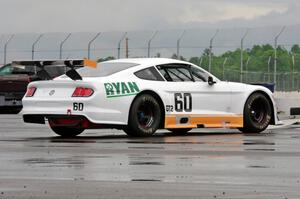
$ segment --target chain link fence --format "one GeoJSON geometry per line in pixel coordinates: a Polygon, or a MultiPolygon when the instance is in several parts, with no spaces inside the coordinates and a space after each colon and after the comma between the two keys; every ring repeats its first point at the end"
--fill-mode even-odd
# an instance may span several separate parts
{"type": "Polygon", "coordinates": [[[0,65],[16,60],[47,59],[73,59],[87,57],[93,59],[97,59],[133,57],[163,57],[184,59],[191,62],[196,56],[197,60],[192,62],[208,70],[211,68],[211,72],[221,79],[230,81],[250,83],[270,83],[274,82],[274,73],[276,64],[276,90],[281,91],[300,91],[300,54],[293,54],[290,49],[300,43],[300,25],[284,27],[280,26],[257,28],[199,29],[181,30],[173,30],[114,32],[76,33],[15,34],[13,35],[0,34],[0,65]],[[255,45],[269,45],[268,54],[260,54],[256,57],[250,57],[246,54],[252,51],[255,45]],[[240,53],[232,53],[238,50],[245,53],[242,59],[243,66],[241,67],[240,53]],[[261,67],[257,67],[257,59],[264,63],[261,67]],[[278,48],[283,49],[278,53],[274,53],[278,48]],[[266,69],[261,72],[261,68],[266,69]]]}
{"type": "MultiPolygon", "coordinates": [[[[275,87],[276,91],[285,91],[287,92],[292,91],[296,91],[300,92],[300,72],[278,72],[276,76],[277,79],[275,87]]],[[[243,74],[243,83],[254,84],[272,84],[274,81],[274,73],[258,72],[248,71],[244,71],[243,74]]],[[[228,81],[240,82],[240,71],[226,70],[223,77],[219,76],[221,80],[228,81]]]]}

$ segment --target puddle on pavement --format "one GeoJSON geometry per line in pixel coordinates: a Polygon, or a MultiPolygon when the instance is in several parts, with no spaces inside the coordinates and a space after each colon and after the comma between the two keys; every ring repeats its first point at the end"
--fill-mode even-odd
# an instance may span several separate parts
{"type": "Polygon", "coordinates": [[[275,143],[273,142],[269,142],[262,140],[244,140],[243,145],[275,145],[275,143]]]}
{"type": "Polygon", "coordinates": [[[255,165],[250,165],[246,167],[249,168],[261,168],[263,169],[268,168],[272,168],[269,166],[255,165]]]}
{"type": "Polygon", "coordinates": [[[245,151],[269,151],[272,152],[277,150],[274,149],[261,149],[263,148],[259,149],[258,148],[256,149],[245,149],[245,151]]]}
{"type": "Polygon", "coordinates": [[[145,161],[131,161],[130,160],[129,165],[152,165],[150,166],[159,165],[165,165],[165,164],[161,162],[157,162],[145,161]]]}
{"type": "Polygon", "coordinates": [[[34,164],[42,165],[46,167],[84,167],[82,166],[86,163],[82,160],[77,160],[70,158],[52,158],[54,159],[48,158],[31,158],[33,159],[28,159],[24,160],[24,163],[27,164],[31,165],[34,164]]]}
{"type": "Polygon", "coordinates": [[[166,148],[162,147],[128,147],[128,149],[158,149],[162,150],[166,148]]]}
{"type": "Polygon", "coordinates": [[[161,182],[161,180],[155,179],[131,179],[132,182],[161,182]]]}

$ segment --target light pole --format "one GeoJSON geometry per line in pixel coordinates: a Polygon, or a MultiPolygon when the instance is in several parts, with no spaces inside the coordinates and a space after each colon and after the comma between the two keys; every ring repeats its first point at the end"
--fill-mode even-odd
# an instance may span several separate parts
{"type": "Polygon", "coordinates": [[[249,56],[247,59],[245,67],[246,69],[246,80],[245,83],[247,81],[248,77],[248,65],[250,61],[251,57],[249,56]]]}
{"type": "Polygon", "coordinates": [[[121,43],[125,38],[127,34],[127,32],[125,32],[121,38],[118,43],[118,59],[120,59],[120,55],[121,43]]]}
{"type": "Polygon", "coordinates": [[[249,29],[247,29],[245,33],[241,39],[241,53],[240,68],[240,82],[243,82],[243,53],[244,49],[243,51],[244,44],[244,40],[246,37],[249,31],[249,29]]]}
{"type": "Polygon", "coordinates": [[[7,47],[10,41],[13,39],[14,35],[15,34],[11,35],[9,39],[7,41],[4,46],[4,66],[6,63],[7,49],[7,47]]]}
{"type": "Polygon", "coordinates": [[[150,51],[151,43],[155,36],[157,35],[158,31],[155,31],[150,39],[149,38],[148,45],[148,59],[150,56],[150,51]]]}
{"type": "Polygon", "coordinates": [[[222,65],[222,76],[223,82],[225,79],[225,66],[227,62],[227,58],[228,59],[226,56],[225,58],[222,65]]]}
{"type": "Polygon", "coordinates": [[[40,40],[41,38],[44,34],[40,34],[37,38],[32,45],[32,60],[34,60],[35,46],[40,40]]]}
{"type": "Polygon", "coordinates": [[[286,28],[285,26],[283,27],[282,28],[278,34],[274,39],[274,48],[275,46],[274,53],[274,75],[273,79],[274,77],[273,81],[276,87],[276,85],[277,79],[276,81],[277,75],[277,51],[278,43],[278,39],[285,29],[286,28]]]}
{"type": "Polygon", "coordinates": [[[203,59],[201,55],[199,62],[199,66],[201,67],[203,59]]]}
{"type": "MultiPolygon", "coordinates": [[[[0,45],[2,42],[2,38],[3,40],[4,35],[1,35],[0,40],[0,45]]],[[[2,64],[3,64],[3,63],[2,62],[2,64]]]]}
{"type": "Polygon", "coordinates": [[[268,83],[270,83],[270,70],[271,58],[273,57],[269,56],[268,63],[268,83]]]}
{"type": "Polygon", "coordinates": [[[217,29],[215,33],[211,39],[210,39],[209,54],[209,66],[208,71],[211,72],[212,57],[212,49],[213,41],[217,35],[219,31],[219,29],[217,29]]]}
{"type": "Polygon", "coordinates": [[[73,33],[69,33],[66,37],[60,44],[60,52],[59,59],[62,59],[62,51],[63,45],[71,35],[73,33]]]}
{"type": "Polygon", "coordinates": [[[292,90],[294,90],[294,79],[295,65],[295,58],[293,53],[292,56],[292,90]]]}
{"type": "Polygon", "coordinates": [[[92,42],[94,42],[101,34],[101,32],[99,32],[89,41],[88,46],[88,59],[90,59],[90,50],[92,42]]]}
{"type": "Polygon", "coordinates": [[[177,40],[177,59],[180,59],[180,53],[179,55],[180,45],[181,39],[182,39],[186,31],[185,29],[177,40]]]}

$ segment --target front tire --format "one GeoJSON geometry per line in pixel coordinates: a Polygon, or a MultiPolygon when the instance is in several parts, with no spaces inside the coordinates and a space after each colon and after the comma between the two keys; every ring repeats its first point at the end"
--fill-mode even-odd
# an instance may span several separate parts
{"type": "Polygon", "coordinates": [[[267,128],[270,123],[271,119],[272,111],[271,105],[269,101],[266,97],[266,96],[261,93],[253,93],[248,99],[245,105],[244,110],[244,127],[240,129],[243,133],[259,133],[263,131],[267,128]]]}
{"type": "Polygon", "coordinates": [[[54,132],[62,137],[67,138],[73,138],[80,134],[84,131],[84,129],[78,128],[67,127],[63,127],[59,126],[61,127],[50,126],[50,127],[54,132]]]}
{"type": "Polygon", "coordinates": [[[161,109],[159,104],[155,98],[151,95],[147,94],[142,94],[135,99],[130,110],[127,129],[126,127],[124,130],[126,134],[130,136],[141,137],[150,136],[154,134],[155,132],[159,127],[162,115],[161,109]]]}

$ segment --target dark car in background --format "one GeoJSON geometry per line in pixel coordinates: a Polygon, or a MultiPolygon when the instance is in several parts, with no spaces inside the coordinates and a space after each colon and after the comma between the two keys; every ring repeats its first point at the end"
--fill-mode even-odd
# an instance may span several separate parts
{"type": "Polygon", "coordinates": [[[47,80],[52,79],[56,77],[65,73],[67,68],[64,66],[46,66],[42,68],[34,65],[22,65],[11,63],[4,66],[0,68],[0,113],[5,112],[18,113],[22,109],[22,105],[21,101],[26,91],[29,82],[41,80],[47,80]]]}

